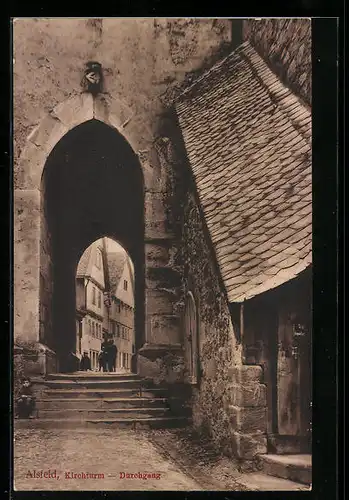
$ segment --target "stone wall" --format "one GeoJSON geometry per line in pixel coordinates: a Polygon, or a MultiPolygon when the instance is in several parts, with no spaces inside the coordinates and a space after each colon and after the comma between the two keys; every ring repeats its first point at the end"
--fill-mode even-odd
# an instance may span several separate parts
{"type": "Polygon", "coordinates": [[[188,193],[183,213],[183,236],[180,254],[183,267],[183,294],[189,291],[193,293],[198,307],[199,365],[199,382],[192,386],[192,395],[191,404],[194,427],[200,432],[210,435],[216,445],[224,454],[246,460],[252,460],[257,454],[266,452],[266,389],[264,384],[262,367],[242,365],[242,347],[237,338],[232,322],[227,300],[201,214],[193,193],[188,193]]]}
{"type": "Polygon", "coordinates": [[[192,387],[192,402],[193,422],[195,427],[203,432],[207,432],[224,452],[231,455],[231,435],[232,429],[229,410],[232,394],[232,383],[230,372],[233,365],[240,360],[238,346],[237,346],[224,291],[221,285],[210,246],[205,235],[205,231],[199,210],[193,195],[189,195],[183,214],[183,240],[182,254],[184,273],[183,292],[191,291],[198,305],[199,369],[199,384],[192,387]]]}
{"type": "Polygon", "coordinates": [[[151,367],[157,366],[158,379],[165,374],[172,381],[170,373],[176,373],[171,355],[164,371],[157,355],[165,344],[165,351],[180,351],[180,334],[179,317],[175,309],[178,272],[172,267],[173,239],[168,197],[167,193],[171,175],[168,162],[166,137],[161,132],[162,115],[186,84],[230,49],[231,27],[229,20],[189,19],[62,19],[28,19],[14,19],[14,174],[15,202],[15,335],[23,335],[29,340],[37,341],[46,335],[39,336],[40,307],[41,300],[41,324],[44,310],[50,310],[51,290],[45,286],[40,298],[40,272],[44,283],[50,281],[51,269],[50,235],[45,230],[42,202],[43,190],[41,179],[44,166],[51,150],[64,135],[76,125],[95,118],[120,130],[138,156],[143,169],[145,188],[145,255],[146,307],[145,330],[146,344],[158,344],[152,361],[148,355],[143,357],[144,374],[151,367]],[[81,81],[85,64],[92,59],[102,64],[104,81],[102,94],[95,98],[82,92],[81,81]]]}
{"type": "Polygon", "coordinates": [[[312,72],[311,51],[312,53],[311,32],[311,19],[251,19],[244,21],[243,32],[244,40],[249,40],[250,42],[271,68],[287,86],[307,103],[311,105],[312,99],[311,90],[312,72]]]}
{"type": "Polygon", "coordinates": [[[157,127],[157,118],[163,107],[170,99],[169,95],[175,94],[189,72],[198,70],[206,60],[210,61],[223,44],[230,41],[230,22],[222,20],[219,31],[212,20],[198,19],[120,19],[110,18],[101,20],[83,19],[15,19],[14,27],[14,156],[16,161],[32,128],[52,109],[75,91],[79,91],[84,65],[88,60],[95,60],[101,63],[104,70],[104,90],[111,96],[119,99],[133,112],[141,146],[150,140],[157,127]]]}
{"type": "MultiPolygon", "coordinates": [[[[196,385],[191,385],[190,400],[194,426],[200,432],[209,435],[220,449],[231,455],[233,451],[232,437],[234,429],[231,425],[229,405],[233,402],[231,389],[233,382],[231,372],[232,367],[241,364],[240,346],[236,340],[226,297],[207,230],[197,200],[179,129],[173,128],[169,125],[165,130],[171,138],[169,142],[171,173],[167,191],[168,216],[174,236],[170,259],[172,266],[178,273],[178,279],[173,293],[176,299],[173,303],[172,313],[177,316],[180,327],[178,342],[185,347],[185,300],[189,291],[193,295],[197,310],[198,336],[198,376],[196,385]]],[[[177,367],[181,374],[181,381],[189,382],[187,375],[189,371],[187,356],[182,354],[177,360],[177,367]]]]}

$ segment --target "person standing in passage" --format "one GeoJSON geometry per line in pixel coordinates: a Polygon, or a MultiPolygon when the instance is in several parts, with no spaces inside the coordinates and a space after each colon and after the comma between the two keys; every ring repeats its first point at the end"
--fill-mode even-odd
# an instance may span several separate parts
{"type": "Polygon", "coordinates": [[[110,345],[108,341],[108,337],[106,336],[105,336],[103,341],[101,344],[101,363],[103,370],[103,372],[110,371],[109,360],[109,349],[110,345]]]}
{"type": "Polygon", "coordinates": [[[109,371],[111,371],[115,372],[116,370],[116,365],[117,349],[116,344],[115,346],[114,341],[112,337],[109,341],[108,350],[108,367],[109,371]]]}
{"type": "Polygon", "coordinates": [[[104,356],[104,352],[101,350],[98,355],[98,370],[101,371],[105,371],[105,365],[104,356]]]}
{"type": "Polygon", "coordinates": [[[87,352],[85,351],[82,358],[81,357],[80,366],[80,370],[83,371],[87,371],[91,370],[91,362],[87,352]]]}

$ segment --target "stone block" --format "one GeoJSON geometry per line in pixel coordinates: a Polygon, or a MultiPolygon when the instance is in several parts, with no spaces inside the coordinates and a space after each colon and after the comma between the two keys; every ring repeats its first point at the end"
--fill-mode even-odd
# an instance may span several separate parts
{"type": "Polygon", "coordinates": [[[26,364],[26,369],[29,376],[34,375],[46,375],[49,373],[53,373],[57,372],[57,364],[56,353],[43,344],[38,343],[37,346],[38,351],[36,355],[29,355],[25,358],[26,364]]]}
{"type": "Polygon", "coordinates": [[[145,239],[160,239],[164,237],[168,232],[166,226],[166,221],[165,219],[159,220],[152,220],[146,219],[145,222],[145,239]]]}
{"type": "Polygon", "coordinates": [[[236,406],[231,405],[229,408],[230,419],[233,429],[244,432],[255,433],[259,431],[262,432],[266,432],[267,424],[267,413],[265,407],[255,407],[243,408],[236,406]]]}
{"type": "Polygon", "coordinates": [[[47,155],[41,146],[39,147],[28,140],[19,159],[17,167],[15,167],[15,176],[16,180],[15,187],[17,189],[40,189],[41,185],[41,177],[47,157],[47,155]]]}
{"type": "Polygon", "coordinates": [[[164,197],[164,193],[146,192],[145,195],[145,215],[148,221],[158,221],[165,220],[166,216],[165,212],[164,197]]]}
{"type": "Polygon", "coordinates": [[[154,267],[157,265],[164,265],[168,263],[169,259],[169,251],[167,242],[165,241],[163,245],[152,243],[146,243],[145,248],[145,253],[146,259],[148,266],[154,267]]]}
{"type": "Polygon", "coordinates": [[[253,459],[258,455],[267,453],[267,439],[265,434],[261,433],[252,433],[250,434],[238,432],[232,432],[232,445],[233,451],[235,456],[242,459],[253,459]]]}
{"type": "Polygon", "coordinates": [[[232,405],[242,407],[266,407],[266,385],[257,383],[255,384],[249,383],[244,385],[235,384],[231,386],[231,399],[232,405]]]}
{"type": "MultiPolygon", "coordinates": [[[[107,106],[109,111],[109,120],[112,126],[116,128],[126,127],[133,117],[133,113],[130,107],[124,102],[117,98],[113,98],[108,95],[104,95],[103,99],[107,106]]],[[[96,102],[95,111],[97,108],[98,100],[102,97],[95,97],[95,104],[96,102]]],[[[94,117],[98,119],[96,114],[94,117]]]]}
{"type": "Polygon", "coordinates": [[[173,302],[174,298],[173,294],[171,294],[165,291],[149,290],[146,297],[146,306],[147,314],[166,314],[173,315],[173,302]]]}
{"type": "Polygon", "coordinates": [[[40,203],[40,193],[36,190],[16,190],[14,193],[14,291],[15,295],[14,300],[14,335],[19,336],[27,340],[38,341],[39,331],[39,297],[40,279],[39,275],[40,261],[39,257],[40,231],[40,215],[39,211],[40,203]]]}
{"type": "Polygon", "coordinates": [[[257,383],[262,382],[263,376],[263,370],[261,366],[257,365],[236,365],[229,370],[229,374],[233,381],[239,384],[244,383],[242,384],[249,383],[257,383]]]}
{"type": "Polygon", "coordinates": [[[164,344],[180,343],[181,339],[180,334],[180,318],[175,315],[160,315],[156,314],[151,317],[151,324],[150,339],[151,343],[164,344]]]}
{"type": "Polygon", "coordinates": [[[94,118],[94,108],[92,95],[88,93],[83,93],[81,94],[73,95],[66,100],[56,106],[51,112],[52,117],[58,119],[69,130],[78,125],[94,118]]]}
{"type": "Polygon", "coordinates": [[[171,383],[169,384],[183,382],[183,356],[179,350],[171,352],[171,345],[167,350],[165,345],[159,346],[155,346],[149,345],[143,347],[139,352],[137,358],[137,364],[138,374],[143,378],[151,380],[155,385],[171,383]],[[149,352],[146,351],[148,347],[149,352]]]}
{"type": "Polygon", "coordinates": [[[110,125],[118,130],[121,130],[122,122],[115,116],[113,117],[114,121],[111,125],[109,119],[109,109],[108,104],[106,100],[103,95],[99,95],[94,98],[90,97],[93,99],[93,118],[102,122],[110,125]]]}
{"type": "MultiPolygon", "coordinates": [[[[54,115],[48,114],[40,123],[31,133],[28,137],[28,141],[32,142],[34,144],[39,147],[48,155],[54,147],[59,141],[70,129],[58,119],[54,115]]],[[[42,171],[44,167],[42,164],[42,171]]]]}

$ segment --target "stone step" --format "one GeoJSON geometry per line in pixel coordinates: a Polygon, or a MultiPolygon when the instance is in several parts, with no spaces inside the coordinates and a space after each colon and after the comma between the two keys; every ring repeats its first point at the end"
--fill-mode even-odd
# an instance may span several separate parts
{"type": "Polygon", "coordinates": [[[260,473],[245,473],[236,479],[236,482],[252,491],[309,491],[309,486],[286,479],[271,476],[266,474],[260,473]]]}
{"type": "Polygon", "coordinates": [[[279,455],[271,454],[267,454],[263,455],[259,455],[260,463],[263,473],[280,478],[286,479],[300,483],[310,485],[312,481],[312,462],[310,454],[279,455]]]}
{"type": "Polygon", "coordinates": [[[276,434],[272,435],[268,435],[268,453],[273,454],[307,454],[311,452],[311,441],[310,436],[297,436],[281,435],[276,434]]]}
{"type": "Polygon", "coordinates": [[[77,380],[89,380],[96,381],[103,380],[101,381],[120,380],[129,380],[127,379],[141,380],[141,378],[136,374],[129,372],[116,373],[114,372],[75,372],[73,373],[57,373],[49,374],[45,376],[45,380],[50,380],[55,381],[66,380],[70,381],[77,380]]]}
{"type": "Polygon", "coordinates": [[[67,419],[81,419],[85,420],[94,419],[110,419],[122,417],[122,418],[157,417],[165,416],[169,412],[169,408],[154,407],[152,408],[138,407],[132,408],[100,409],[64,408],[66,409],[42,409],[37,411],[37,417],[41,419],[54,419],[58,418],[67,419]]]}
{"type": "Polygon", "coordinates": [[[108,398],[127,397],[147,397],[153,399],[155,395],[163,392],[159,389],[154,389],[150,392],[149,390],[140,392],[140,388],[105,389],[101,390],[95,389],[87,389],[83,388],[79,389],[75,388],[76,389],[55,389],[47,390],[43,391],[43,399],[48,398],[95,398],[104,399],[108,398]]]}
{"type": "Polygon", "coordinates": [[[141,385],[141,380],[132,378],[120,379],[116,378],[105,380],[97,380],[90,378],[86,379],[82,379],[68,380],[64,379],[60,380],[45,380],[40,383],[45,387],[51,389],[70,389],[91,388],[105,390],[103,389],[122,388],[139,388],[141,385]]]}
{"type": "Polygon", "coordinates": [[[105,410],[121,408],[150,407],[166,408],[166,398],[151,398],[139,397],[127,398],[117,397],[115,398],[111,397],[109,398],[61,398],[41,399],[36,402],[36,406],[39,410],[44,409],[63,409],[68,408],[92,409],[105,409],[105,410]]]}
{"type": "Polygon", "coordinates": [[[22,428],[34,428],[57,429],[61,428],[68,429],[95,428],[124,428],[145,429],[154,428],[154,429],[167,428],[188,427],[191,423],[190,419],[183,417],[148,417],[128,418],[124,418],[98,419],[90,419],[86,420],[76,419],[42,419],[38,418],[30,419],[15,419],[14,426],[15,429],[22,428]]]}

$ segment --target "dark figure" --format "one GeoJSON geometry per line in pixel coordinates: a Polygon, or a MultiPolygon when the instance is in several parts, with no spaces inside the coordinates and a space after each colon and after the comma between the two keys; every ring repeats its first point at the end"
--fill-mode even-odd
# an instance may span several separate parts
{"type": "Polygon", "coordinates": [[[101,350],[98,357],[99,367],[99,371],[103,371],[103,372],[107,371],[107,365],[108,357],[107,359],[108,354],[106,349],[104,346],[103,350],[101,350]]]}
{"type": "Polygon", "coordinates": [[[98,357],[99,371],[105,371],[105,356],[103,351],[100,351],[98,357]]]}
{"type": "Polygon", "coordinates": [[[109,350],[110,344],[106,336],[104,339],[104,340],[101,345],[101,361],[103,369],[103,371],[111,371],[109,364],[109,350]]]}
{"type": "Polygon", "coordinates": [[[132,373],[137,373],[137,354],[135,353],[133,353],[131,359],[131,369],[132,373]]]}
{"type": "Polygon", "coordinates": [[[84,352],[82,359],[81,357],[80,366],[80,370],[85,371],[91,370],[91,362],[87,352],[84,352]]]}
{"type": "Polygon", "coordinates": [[[35,399],[32,392],[31,382],[29,378],[24,378],[21,384],[19,396],[16,402],[16,413],[19,418],[32,418],[32,414],[34,410],[35,406],[35,399]]]}
{"type": "Polygon", "coordinates": [[[111,371],[115,372],[116,370],[116,365],[117,349],[116,345],[114,343],[113,339],[110,339],[108,345],[108,367],[109,371],[111,371]]]}

